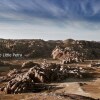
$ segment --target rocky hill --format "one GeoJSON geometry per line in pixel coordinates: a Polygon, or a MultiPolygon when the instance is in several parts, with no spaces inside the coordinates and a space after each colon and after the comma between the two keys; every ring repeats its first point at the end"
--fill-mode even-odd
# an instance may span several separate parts
{"type": "Polygon", "coordinates": [[[13,58],[17,57],[18,59],[18,57],[27,58],[40,58],[38,57],[45,58],[52,57],[51,55],[52,51],[56,46],[60,46],[62,49],[67,48],[72,48],[74,50],[82,53],[85,54],[86,58],[89,59],[100,59],[100,42],[92,41],[78,40],[68,39],[63,41],[61,40],[52,40],[46,41],[39,39],[20,39],[16,40],[8,39],[0,39],[0,56],[1,60],[3,58],[13,58]],[[13,55],[16,54],[18,55],[13,55]]]}

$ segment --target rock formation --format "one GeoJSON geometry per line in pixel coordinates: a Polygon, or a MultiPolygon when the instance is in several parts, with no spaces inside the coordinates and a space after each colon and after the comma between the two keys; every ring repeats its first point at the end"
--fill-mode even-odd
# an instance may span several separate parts
{"type": "Polygon", "coordinates": [[[91,73],[85,69],[80,67],[71,67],[67,65],[63,65],[54,63],[50,63],[44,62],[38,66],[36,65],[30,68],[26,69],[27,68],[21,69],[14,69],[9,72],[6,77],[5,81],[9,81],[8,82],[6,86],[1,88],[1,91],[3,91],[8,94],[11,94],[16,93],[14,94],[21,93],[34,92],[39,90],[39,88],[44,89],[45,87],[44,85],[43,87],[39,84],[43,83],[54,82],[59,82],[68,78],[85,78],[92,77],[91,73]]]}
{"type": "Polygon", "coordinates": [[[84,54],[78,51],[73,50],[73,48],[67,47],[63,50],[64,49],[62,49],[58,46],[56,46],[54,50],[52,52],[53,59],[58,59],[62,60],[62,64],[66,64],[79,62],[83,62],[85,58],[84,59],[84,54]]]}

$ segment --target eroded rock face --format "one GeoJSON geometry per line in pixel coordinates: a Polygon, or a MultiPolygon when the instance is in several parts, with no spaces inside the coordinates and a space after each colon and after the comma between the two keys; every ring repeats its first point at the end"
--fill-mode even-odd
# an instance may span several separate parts
{"type": "Polygon", "coordinates": [[[21,93],[32,92],[32,91],[34,88],[34,83],[30,78],[28,75],[24,76],[22,75],[20,75],[15,78],[11,80],[7,83],[7,85],[4,90],[5,92],[5,93],[9,94],[13,93],[17,94],[15,93],[21,93]]]}
{"type": "Polygon", "coordinates": [[[53,59],[58,59],[62,60],[62,64],[67,64],[72,63],[83,62],[85,58],[84,54],[85,56],[85,54],[78,51],[73,50],[73,48],[67,47],[63,50],[64,49],[62,49],[58,46],[56,46],[54,50],[52,52],[53,59]]]}
{"type": "Polygon", "coordinates": [[[36,82],[40,83],[39,78],[38,80],[39,76],[38,78],[36,77],[34,71],[35,73],[34,67],[32,68],[30,68],[27,72],[18,74],[19,73],[13,72],[15,73],[11,73],[11,70],[10,73],[14,76],[16,76],[9,81],[4,89],[5,93],[10,94],[16,93],[14,94],[20,93],[24,93],[31,92],[35,91],[36,87],[36,84],[34,83],[38,83],[36,82]]]}

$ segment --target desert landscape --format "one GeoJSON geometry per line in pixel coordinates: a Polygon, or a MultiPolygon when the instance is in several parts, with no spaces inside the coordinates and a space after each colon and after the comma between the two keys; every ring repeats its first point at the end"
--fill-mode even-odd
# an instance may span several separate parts
{"type": "Polygon", "coordinates": [[[0,100],[100,100],[100,0],[0,0],[0,100]]]}
{"type": "Polygon", "coordinates": [[[100,98],[100,51],[100,42],[92,41],[79,40],[67,39],[63,41],[64,40],[52,40],[46,41],[39,39],[20,39],[16,40],[12,39],[0,39],[0,55],[1,53],[0,60],[0,100],[46,100],[44,99],[51,100],[99,100],[100,98]]]}

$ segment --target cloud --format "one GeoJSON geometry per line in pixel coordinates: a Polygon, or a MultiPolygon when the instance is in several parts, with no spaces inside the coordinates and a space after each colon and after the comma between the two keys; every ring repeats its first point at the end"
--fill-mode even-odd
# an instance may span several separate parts
{"type": "MultiPolygon", "coordinates": [[[[3,37],[16,38],[19,36],[21,38],[23,38],[23,35],[24,33],[26,38],[31,38],[31,35],[36,38],[53,39],[58,39],[62,38],[61,39],[71,38],[75,37],[77,39],[88,38],[88,35],[86,34],[92,34],[90,37],[92,37],[89,39],[95,38],[96,40],[96,38],[93,34],[96,34],[100,33],[100,28],[99,30],[100,24],[100,0],[0,0],[0,34],[4,32],[4,36],[0,35],[3,37]],[[27,33],[30,34],[28,37],[27,33]],[[21,35],[16,35],[19,34],[21,35]]],[[[99,34],[98,37],[100,36],[99,34]]]]}
{"type": "Polygon", "coordinates": [[[22,18],[33,18],[34,20],[34,17],[41,18],[52,19],[50,20],[54,19],[63,20],[69,19],[68,20],[70,19],[75,20],[77,19],[78,20],[88,20],[93,21],[98,20],[100,23],[100,1],[98,0],[86,0],[82,1],[80,0],[76,0],[74,3],[74,0],[60,0],[62,1],[56,0],[4,0],[0,1],[0,16],[1,18],[5,18],[9,19],[10,15],[12,16],[11,19],[13,16],[13,20],[15,17],[15,20],[19,19],[20,16],[20,20],[22,18]],[[18,15],[19,17],[17,17],[18,15]]]}

